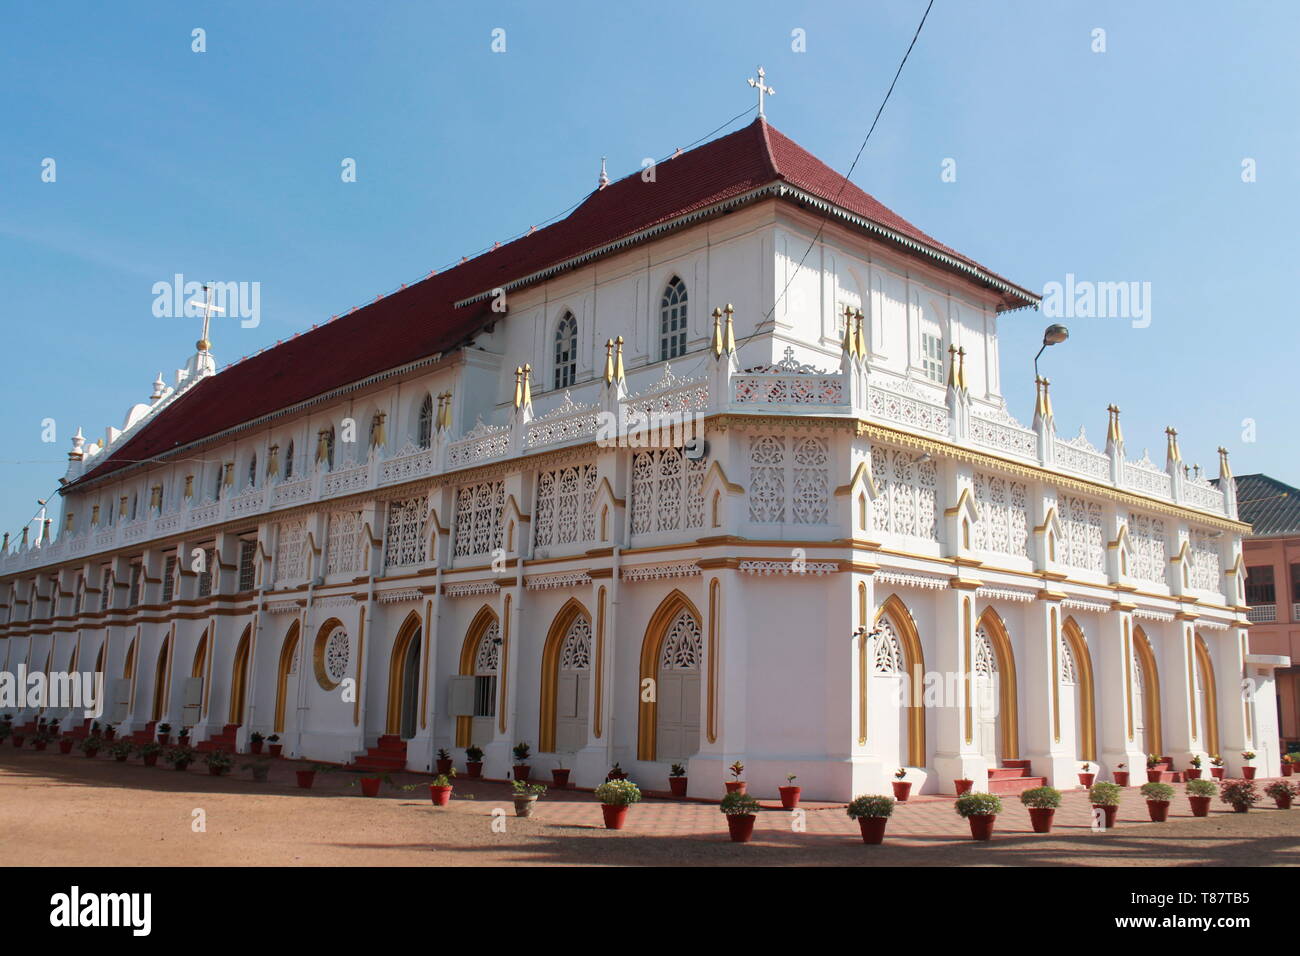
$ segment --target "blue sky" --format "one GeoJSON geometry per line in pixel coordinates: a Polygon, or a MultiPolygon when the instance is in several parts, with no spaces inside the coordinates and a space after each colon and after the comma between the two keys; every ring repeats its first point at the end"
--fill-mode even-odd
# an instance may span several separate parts
{"type": "MultiPolygon", "coordinates": [[[[197,320],[154,317],[152,285],[182,272],[187,278],[261,282],[262,323],[255,329],[217,320],[214,351],[225,364],[554,216],[592,190],[604,154],[615,177],[696,140],[754,102],[745,80],[761,61],[776,92],[768,120],[837,169],[847,170],[924,8],[924,0],[837,2],[465,4],[387,2],[77,3],[8,5],[0,47],[0,316],[5,355],[0,426],[0,526],[14,532],[55,485],[77,426],[93,440],[193,352],[197,320]],[[357,160],[357,183],[340,181],[343,158],[357,160]],[[191,52],[193,28],[206,30],[207,53],[191,52]],[[57,161],[57,182],[40,181],[44,158],[57,161]],[[41,442],[43,419],[55,419],[57,443],[41,442]],[[492,31],[506,30],[506,53],[491,52],[492,31]],[[792,51],[792,30],[805,30],[806,52],[792,51]]],[[[1300,198],[1300,73],[1293,64],[1300,6],[1288,3],[1060,3],[939,0],[853,180],[941,241],[1034,290],[1066,278],[1151,282],[1151,326],[1138,329],[1125,319],[1070,319],[1071,341],[1044,354],[1060,431],[1070,437],[1081,422],[1100,445],[1110,401],[1122,406],[1130,455],[1147,447],[1163,463],[1164,426],[1178,426],[1185,458],[1212,468],[1219,443],[1231,450],[1235,469],[1300,482],[1300,453],[1291,435],[1297,336],[1284,285],[1294,273],[1300,198]],[[1255,160],[1258,181],[1242,183],[1242,159],[1255,160]],[[941,181],[943,160],[956,160],[956,182],[941,181]],[[1105,29],[1106,53],[1093,53],[1093,29],[1105,29]],[[1243,419],[1255,421],[1255,442],[1243,441],[1243,419]]],[[[1001,328],[1003,383],[1012,410],[1026,422],[1032,414],[1032,361],[1047,318],[1028,310],[1006,317],[1001,328]]]]}

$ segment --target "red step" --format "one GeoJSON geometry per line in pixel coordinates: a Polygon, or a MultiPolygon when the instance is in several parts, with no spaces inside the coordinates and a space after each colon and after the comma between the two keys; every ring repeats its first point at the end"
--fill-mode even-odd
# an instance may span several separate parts
{"type": "Polygon", "coordinates": [[[990,779],[988,786],[988,793],[1003,795],[1017,795],[1026,790],[1045,785],[1045,777],[1021,776],[1009,778],[990,779]]]}
{"type": "Polygon", "coordinates": [[[384,735],[362,755],[354,759],[348,766],[352,769],[372,770],[387,773],[399,772],[405,770],[407,763],[407,742],[396,735],[384,735]]]}

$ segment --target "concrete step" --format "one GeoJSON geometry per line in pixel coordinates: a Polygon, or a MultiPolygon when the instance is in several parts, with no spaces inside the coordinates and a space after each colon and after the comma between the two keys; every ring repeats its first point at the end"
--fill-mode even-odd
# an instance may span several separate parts
{"type": "Polygon", "coordinates": [[[1003,795],[1017,795],[1026,790],[1045,785],[1045,777],[1024,776],[1012,778],[990,779],[988,786],[988,793],[1003,795]]]}

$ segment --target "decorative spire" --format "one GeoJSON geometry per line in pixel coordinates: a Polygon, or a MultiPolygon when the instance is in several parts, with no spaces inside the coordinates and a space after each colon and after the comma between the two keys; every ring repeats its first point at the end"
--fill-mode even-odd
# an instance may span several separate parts
{"type": "Polygon", "coordinates": [[[957,352],[958,362],[958,387],[965,390],[967,387],[965,372],[965,358],[966,352],[964,347],[959,347],[957,352]]]}
{"type": "Polygon", "coordinates": [[[531,364],[525,364],[523,368],[523,408],[531,409],[532,404],[531,395],[531,364]]]}
{"type": "Polygon", "coordinates": [[[856,356],[856,324],[853,312],[850,306],[845,305],[843,313],[844,317],[845,330],[844,337],[842,344],[842,352],[851,357],[856,356]]]}
{"type": "Polygon", "coordinates": [[[1226,483],[1232,478],[1232,474],[1229,462],[1229,454],[1226,448],[1220,446],[1218,449],[1220,471],[1219,476],[1221,483],[1226,483]]]}
{"type": "Polygon", "coordinates": [[[72,449],[68,455],[69,461],[80,461],[84,459],[84,446],[85,440],[80,426],[71,441],[72,449]]]}
{"type": "Polygon", "coordinates": [[[166,387],[161,370],[152,384],[152,392],[150,396],[150,401],[155,402],[159,400],[163,397],[166,387]]]}
{"type": "Polygon", "coordinates": [[[613,383],[614,379],[614,361],[613,356],[614,342],[611,337],[606,343],[606,351],[604,373],[604,380],[607,387],[613,383]]]}
{"type": "Polygon", "coordinates": [[[866,343],[864,314],[859,307],[854,313],[854,349],[856,357],[862,360],[866,359],[867,352],[866,343]]]}
{"type": "Polygon", "coordinates": [[[610,180],[607,174],[606,165],[606,157],[602,156],[601,161],[601,169],[598,181],[598,189],[602,190],[609,185],[610,180]]]}
{"type": "Polygon", "coordinates": [[[615,340],[615,358],[614,381],[620,384],[624,382],[625,374],[623,356],[623,351],[624,339],[620,334],[615,340]]]}
{"type": "Polygon", "coordinates": [[[724,347],[727,354],[734,354],[736,351],[736,346],[734,334],[733,317],[734,309],[732,303],[727,303],[724,309],[725,317],[725,334],[724,347]]]}
{"type": "Polygon", "coordinates": [[[1123,442],[1122,428],[1120,421],[1120,410],[1118,406],[1112,404],[1107,407],[1109,418],[1108,423],[1107,442],[1119,444],[1123,442]]]}
{"type": "Polygon", "coordinates": [[[765,71],[761,65],[757,67],[757,79],[751,78],[748,79],[748,85],[758,90],[758,118],[765,118],[764,99],[765,95],[769,95],[774,96],[776,92],[774,89],[765,85],[765,71]]]}
{"type": "Polygon", "coordinates": [[[721,357],[724,350],[724,346],[722,330],[722,311],[719,307],[715,307],[712,312],[713,324],[712,348],[714,353],[715,359],[721,357]]]}
{"type": "Polygon", "coordinates": [[[948,388],[954,389],[959,388],[957,370],[957,350],[956,346],[950,345],[948,350],[950,358],[948,378],[946,383],[948,388]]]}
{"type": "Polygon", "coordinates": [[[1167,461],[1179,464],[1182,460],[1177,438],[1177,431],[1172,426],[1166,428],[1165,432],[1167,437],[1167,461]]]}
{"type": "Polygon", "coordinates": [[[1050,380],[1045,377],[1037,377],[1036,382],[1037,390],[1036,417],[1049,418],[1053,416],[1050,394],[1050,380]]]}
{"type": "Polygon", "coordinates": [[[523,396],[522,387],[523,366],[517,366],[515,372],[514,408],[519,409],[522,405],[523,396]]]}

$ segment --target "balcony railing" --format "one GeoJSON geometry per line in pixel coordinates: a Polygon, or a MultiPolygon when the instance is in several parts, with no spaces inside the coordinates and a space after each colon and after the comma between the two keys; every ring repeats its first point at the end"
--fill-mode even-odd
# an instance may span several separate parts
{"type": "Polygon", "coordinates": [[[1247,613],[1247,619],[1252,623],[1271,623],[1276,622],[1276,604],[1261,604],[1252,606],[1247,613]]]}

